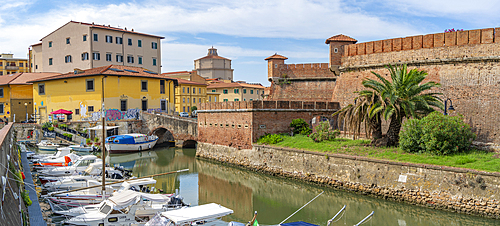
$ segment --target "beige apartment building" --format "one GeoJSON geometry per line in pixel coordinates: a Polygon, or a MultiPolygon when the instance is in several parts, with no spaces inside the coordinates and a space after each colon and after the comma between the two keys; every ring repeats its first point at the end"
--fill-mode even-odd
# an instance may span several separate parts
{"type": "Polygon", "coordinates": [[[217,79],[217,78],[225,80],[233,80],[233,69],[231,69],[231,60],[223,57],[218,56],[217,49],[213,48],[208,49],[208,53],[207,56],[198,59],[194,61],[194,66],[196,71],[198,75],[207,79],[217,79]]]}
{"type": "Polygon", "coordinates": [[[241,81],[236,82],[232,82],[225,80],[224,82],[212,83],[207,86],[207,93],[220,94],[218,98],[218,102],[237,101],[244,101],[261,100],[263,99],[264,89],[265,87],[260,84],[251,84],[241,81]]]}
{"type": "Polygon", "coordinates": [[[14,59],[13,54],[7,53],[4,53],[0,54],[0,76],[5,75],[18,73],[23,72],[28,72],[29,65],[28,64],[28,60],[26,59],[15,58],[14,59]]]}
{"type": "Polygon", "coordinates": [[[117,65],[140,67],[157,73],[161,73],[161,47],[160,42],[164,37],[136,32],[132,29],[111,27],[110,25],[101,25],[71,21],[41,39],[41,43],[32,45],[30,51],[30,60],[31,72],[54,72],[65,73],[73,71],[75,68],[83,70],[104,66],[112,64],[117,65]]]}

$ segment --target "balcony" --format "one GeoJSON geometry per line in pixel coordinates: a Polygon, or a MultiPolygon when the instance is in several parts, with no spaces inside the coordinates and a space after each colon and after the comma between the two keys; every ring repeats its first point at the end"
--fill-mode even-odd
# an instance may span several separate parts
{"type": "Polygon", "coordinates": [[[19,70],[19,67],[17,66],[5,66],[5,69],[8,70],[19,70]]]}

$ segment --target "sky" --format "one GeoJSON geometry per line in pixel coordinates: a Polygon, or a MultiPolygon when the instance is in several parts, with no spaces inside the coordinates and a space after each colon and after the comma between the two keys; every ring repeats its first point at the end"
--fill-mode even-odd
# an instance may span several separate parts
{"type": "Polygon", "coordinates": [[[147,0],[143,1],[93,0],[0,0],[0,53],[13,53],[15,58],[27,58],[28,49],[30,45],[38,43],[40,39],[71,20],[75,21],[109,25],[165,37],[161,42],[162,58],[162,72],[185,71],[194,69],[194,60],[205,56],[211,46],[218,49],[218,55],[231,59],[234,72],[234,80],[260,83],[266,86],[271,85],[267,81],[267,62],[263,59],[276,53],[288,57],[287,63],[328,63],[329,47],[324,43],[327,38],[339,34],[347,35],[361,42],[416,35],[442,32],[451,28],[467,30],[500,26],[500,0],[420,0],[416,1],[404,0],[387,0],[383,1],[361,0],[344,1],[340,0],[237,0],[147,0]]]}

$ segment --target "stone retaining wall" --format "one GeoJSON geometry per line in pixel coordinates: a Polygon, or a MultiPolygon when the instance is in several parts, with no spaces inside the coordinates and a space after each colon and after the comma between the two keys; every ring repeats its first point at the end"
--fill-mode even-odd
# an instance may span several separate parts
{"type": "Polygon", "coordinates": [[[288,177],[378,197],[438,209],[500,219],[500,173],[490,173],[465,169],[406,163],[397,163],[388,161],[336,154],[329,154],[290,149],[256,145],[251,149],[238,150],[237,148],[199,142],[196,156],[237,165],[278,176],[288,177]]]}

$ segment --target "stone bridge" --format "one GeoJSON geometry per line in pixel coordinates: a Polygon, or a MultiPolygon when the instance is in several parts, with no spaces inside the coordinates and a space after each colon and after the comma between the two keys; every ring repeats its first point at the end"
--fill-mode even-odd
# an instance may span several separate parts
{"type": "Polygon", "coordinates": [[[181,117],[163,114],[154,114],[142,112],[143,120],[143,129],[145,129],[148,134],[153,134],[158,135],[159,139],[156,146],[166,146],[175,141],[182,141],[182,147],[194,147],[197,141],[198,131],[197,120],[190,118],[183,118],[181,117]]]}

